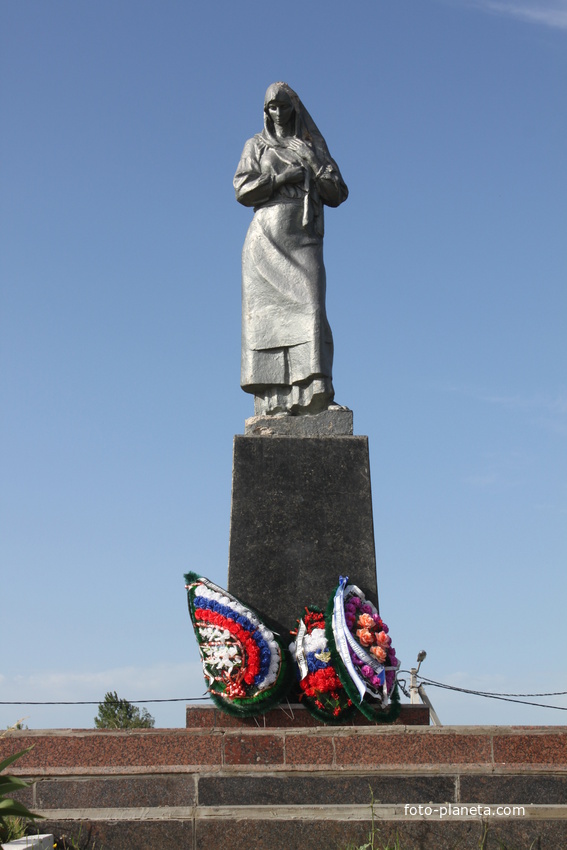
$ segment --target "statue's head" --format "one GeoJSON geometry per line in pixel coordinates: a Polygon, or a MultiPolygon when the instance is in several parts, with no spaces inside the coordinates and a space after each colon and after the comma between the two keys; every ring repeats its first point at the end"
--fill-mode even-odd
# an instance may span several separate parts
{"type": "Polygon", "coordinates": [[[269,86],[266,92],[264,102],[264,134],[273,140],[278,135],[280,140],[286,136],[293,136],[314,145],[323,157],[330,157],[325,142],[313,120],[296,92],[285,82],[276,82],[269,86]],[[287,127],[286,133],[281,134],[275,129],[279,127],[287,127]]]}
{"type": "Polygon", "coordinates": [[[279,126],[286,126],[296,112],[296,107],[293,100],[297,100],[297,96],[289,86],[283,82],[276,82],[267,89],[264,101],[264,110],[267,121],[279,126]]]}
{"type": "Polygon", "coordinates": [[[266,110],[271,101],[277,101],[283,99],[287,99],[290,103],[293,95],[297,98],[296,94],[287,83],[279,81],[281,82],[276,82],[270,85],[266,91],[264,102],[264,109],[266,110]]]}

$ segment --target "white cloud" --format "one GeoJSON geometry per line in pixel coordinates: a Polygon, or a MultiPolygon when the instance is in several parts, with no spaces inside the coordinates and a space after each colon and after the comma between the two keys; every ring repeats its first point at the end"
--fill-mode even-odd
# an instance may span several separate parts
{"type": "Polygon", "coordinates": [[[3,676],[3,693],[18,693],[21,699],[40,700],[85,700],[102,698],[103,692],[116,690],[120,696],[130,700],[171,697],[181,697],[194,696],[189,690],[195,690],[195,684],[204,689],[201,666],[199,662],[190,662],[173,664],[164,662],[147,667],[130,667],[116,668],[100,671],[87,671],[75,672],[52,670],[27,675],[3,676]],[[200,679],[195,683],[195,675],[198,671],[200,679]]]}
{"type": "Polygon", "coordinates": [[[530,395],[508,395],[491,392],[485,389],[462,385],[437,383],[432,386],[439,392],[452,393],[473,399],[483,403],[501,407],[512,411],[528,413],[531,421],[548,431],[563,435],[567,433],[567,394],[561,391],[554,395],[541,393],[530,395]]]}
{"type": "Polygon", "coordinates": [[[497,395],[486,393],[479,393],[478,397],[483,401],[508,407],[518,409],[544,410],[550,413],[559,414],[563,414],[567,413],[567,398],[560,394],[554,397],[542,395],[526,396],[514,395],[516,396],[497,395]]]}
{"type": "MultiPolygon", "coordinates": [[[[482,410],[478,405],[489,406],[494,412],[487,410],[485,414],[491,419],[507,419],[510,431],[517,436],[507,452],[484,453],[480,456],[481,466],[463,478],[464,483],[477,488],[501,490],[522,485],[534,475],[537,464],[541,464],[543,458],[551,458],[551,452],[558,450],[555,442],[538,440],[534,433],[525,430],[525,425],[560,438],[567,436],[567,395],[564,390],[553,393],[513,394],[499,393],[480,387],[439,382],[431,385],[436,392],[459,396],[475,404],[474,416],[481,414],[482,410]]],[[[494,434],[499,432],[495,423],[494,434]]],[[[562,462],[558,456],[557,463],[562,462]]]]}
{"type": "Polygon", "coordinates": [[[562,436],[567,435],[567,396],[560,394],[553,396],[540,395],[526,396],[508,396],[480,392],[475,395],[480,401],[506,408],[511,411],[525,412],[529,414],[530,421],[547,431],[562,436]]]}
{"type": "Polygon", "coordinates": [[[567,3],[562,0],[551,2],[528,0],[483,0],[477,0],[474,5],[479,8],[498,14],[507,15],[531,23],[541,24],[552,28],[567,30],[567,3]]]}
{"type": "Polygon", "coordinates": [[[499,479],[495,472],[491,471],[490,472],[478,473],[467,476],[463,479],[464,483],[475,487],[486,488],[492,487],[500,483],[499,479]]]}
{"type": "MultiPolygon", "coordinates": [[[[205,682],[200,662],[172,663],[163,662],[145,667],[127,667],[96,671],[69,672],[58,670],[48,670],[37,673],[0,676],[2,683],[1,702],[52,702],[57,703],[90,701],[97,703],[103,699],[106,692],[115,690],[119,697],[132,701],[152,699],[182,699],[182,702],[166,703],[149,703],[145,706],[155,718],[158,726],[184,726],[184,700],[202,697],[206,690],[205,682]]],[[[29,718],[27,722],[31,728],[92,727],[97,704],[82,706],[0,705],[0,728],[10,725],[24,715],[29,718]]]]}

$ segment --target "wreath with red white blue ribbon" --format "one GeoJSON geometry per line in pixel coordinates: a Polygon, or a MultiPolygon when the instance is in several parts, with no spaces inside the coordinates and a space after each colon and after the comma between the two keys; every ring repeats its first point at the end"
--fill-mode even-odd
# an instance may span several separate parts
{"type": "Polygon", "coordinates": [[[205,677],[211,697],[218,706],[228,713],[244,716],[262,713],[277,705],[284,697],[290,687],[291,673],[287,651],[273,632],[266,627],[257,614],[242,604],[229,593],[209,580],[194,573],[189,573],[185,576],[189,610],[200,652],[205,677]]]}
{"type": "Polygon", "coordinates": [[[211,698],[220,709],[236,716],[252,716],[266,712],[287,698],[292,688],[294,661],[301,697],[311,714],[326,723],[340,723],[356,708],[374,722],[393,722],[399,714],[400,706],[396,677],[399,666],[387,627],[373,605],[356,585],[341,577],[324,613],[314,608],[306,608],[288,650],[277,635],[268,628],[257,613],[208,579],[192,572],[185,575],[189,611],[200,652],[204,675],[211,698]]]}

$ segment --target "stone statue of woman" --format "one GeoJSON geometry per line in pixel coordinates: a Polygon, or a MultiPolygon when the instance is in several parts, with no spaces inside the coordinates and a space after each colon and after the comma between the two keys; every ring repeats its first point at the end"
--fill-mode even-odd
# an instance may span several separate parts
{"type": "Polygon", "coordinates": [[[320,132],[296,93],[286,83],[278,82],[267,88],[264,104],[264,130],[246,142],[234,180],[237,201],[254,209],[254,216],[245,240],[242,257],[242,346],[241,385],[244,391],[254,394],[255,415],[286,415],[313,414],[328,409],[341,409],[334,401],[332,378],[333,340],[325,309],[326,275],[323,261],[324,205],[335,207],[347,199],[348,190],[320,132]]]}

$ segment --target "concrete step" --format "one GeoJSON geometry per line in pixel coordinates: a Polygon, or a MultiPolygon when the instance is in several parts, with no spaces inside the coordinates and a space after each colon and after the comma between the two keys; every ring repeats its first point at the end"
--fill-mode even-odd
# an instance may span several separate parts
{"type": "Polygon", "coordinates": [[[1,844],[2,850],[52,850],[55,840],[53,834],[39,834],[35,836],[28,836],[1,844]]]}

